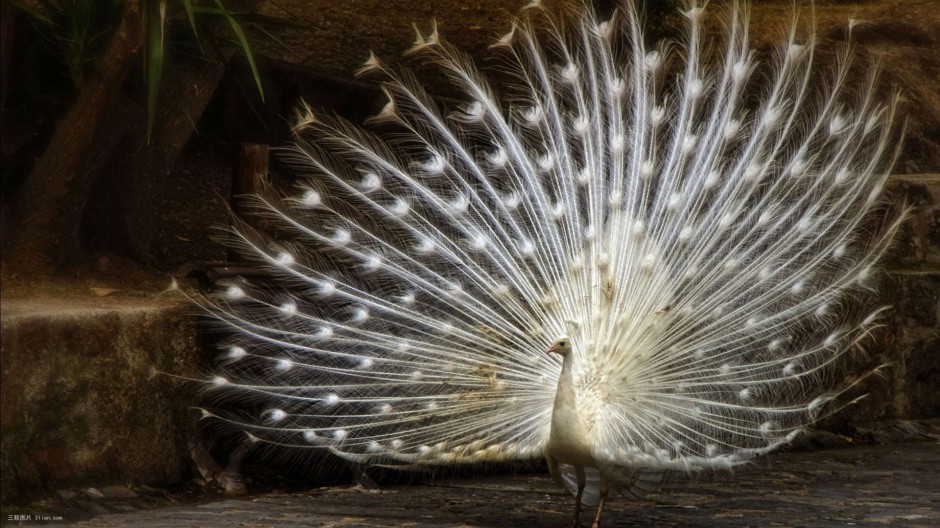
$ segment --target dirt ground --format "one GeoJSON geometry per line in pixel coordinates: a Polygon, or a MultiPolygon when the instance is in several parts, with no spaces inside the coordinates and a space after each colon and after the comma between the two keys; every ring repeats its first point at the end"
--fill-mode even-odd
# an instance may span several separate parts
{"type": "MultiPolygon", "coordinates": [[[[646,526],[732,528],[748,526],[886,526],[929,527],[940,522],[940,454],[935,441],[776,454],[731,472],[706,472],[686,476],[668,475],[663,491],[639,502],[613,495],[604,513],[602,527],[646,526]]],[[[236,526],[285,527],[331,526],[338,527],[485,527],[562,526],[571,519],[572,497],[557,487],[544,472],[438,479],[429,485],[403,484],[368,489],[359,487],[322,487],[299,492],[277,492],[236,499],[216,499],[194,504],[183,503],[138,511],[140,499],[102,499],[94,504],[103,512],[94,517],[74,504],[51,503],[29,511],[64,517],[58,526],[165,528],[199,526],[208,528],[236,526]]],[[[594,508],[586,508],[581,521],[589,521],[594,508]]]]}

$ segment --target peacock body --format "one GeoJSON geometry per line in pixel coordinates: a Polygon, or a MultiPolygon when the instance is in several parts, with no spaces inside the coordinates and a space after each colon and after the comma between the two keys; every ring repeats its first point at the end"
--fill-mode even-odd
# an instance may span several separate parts
{"type": "Polygon", "coordinates": [[[255,198],[258,223],[241,223],[231,232],[239,250],[262,266],[271,278],[263,286],[239,279],[200,301],[231,334],[211,390],[262,409],[257,416],[209,414],[243,428],[252,438],[274,444],[325,450],[356,463],[416,467],[546,457],[555,477],[578,495],[577,507],[603,499],[611,487],[637,497],[655,489],[661,471],[732,467],[781,446],[819,418],[848,384],[843,359],[876,324],[879,311],[869,307],[872,277],[899,220],[872,230],[892,154],[893,103],[881,104],[873,96],[874,76],[849,87],[850,49],[841,49],[823,82],[813,81],[815,40],[792,26],[768,64],[760,65],[748,44],[747,9],[736,4],[723,11],[724,35],[716,47],[703,33],[703,7],[693,3],[684,12],[688,30],[682,44],[648,45],[638,10],[627,1],[610,21],[600,21],[588,10],[569,6],[558,16],[533,3],[496,44],[507,94],[499,100],[476,67],[433,33],[419,36],[412,50],[439,65],[462,102],[443,107],[407,72],[393,71],[371,57],[363,71],[381,73],[389,103],[371,122],[385,133],[381,137],[338,119],[300,112],[290,159],[306,179],[287,196],[270,190],[255,198]]]}

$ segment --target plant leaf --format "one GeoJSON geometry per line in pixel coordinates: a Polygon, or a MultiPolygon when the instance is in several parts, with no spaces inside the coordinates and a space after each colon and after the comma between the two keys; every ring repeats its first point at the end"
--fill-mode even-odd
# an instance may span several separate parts
{"type": "Polygon", "coordinates": [[[51,17],[49,16],[40,9],[28,2],[21,0],[9,0],[10,4],[19,9],[35,20],[35,21],[47,26],[54,26],[55,24],[51,17]]]}
{"type": "Polygon", "coordinates": [[[260,98],[264,102],[264,94],[260,76],[246,36],[240,23],[225,6],[221,0],[215,0],[215,4],[226,19],[234,32],[245,55],[253,75],[260,98]]]}
{"type": "Polygon", "coordinates": [[[144,10],[147,43],[146,64],[146,81],[148,92],[147,117],[147,141],[150,141],[155,120],[155,116],[165,59],[166,0],[153,0],[148,2],[144,10]]]}
{"type": "Polygon", "coordinates": [[[199,40],[198,29],[195,17],[194,7],[191,0],[182,0],[183,5],[187,15],[188,20],[193,31],[195,37],[198,42],[199,40]]]}

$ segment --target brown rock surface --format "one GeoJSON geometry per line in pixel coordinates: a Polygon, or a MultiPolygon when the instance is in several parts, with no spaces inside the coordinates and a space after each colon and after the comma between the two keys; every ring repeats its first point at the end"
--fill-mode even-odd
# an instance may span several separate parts
{"type": "Polygon", "coordinates": [[[2,395],[0,401],[2,420],[2,465],[0,475],[4,503],[16,502],[69,485],[117,483],[125,482],[167,484],[178,482],[187,476],[187,441],[193,438],[194,420],[186,402],[192,398],[188,387],[165,376],[152,376],[152,369],[178,374],[191,373],[197,349],[190,308],[178,302],[145,298],[89,297],[2,300],[2,395]]]}

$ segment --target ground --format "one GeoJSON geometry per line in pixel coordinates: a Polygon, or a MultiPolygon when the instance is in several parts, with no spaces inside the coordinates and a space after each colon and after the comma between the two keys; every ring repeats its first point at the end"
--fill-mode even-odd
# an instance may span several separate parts
{"type": "MultiPolygon", "coordinates": [[[[725,528],[752,526],[811,526],[815,527],[866,526],[926,527],[940,525],[940,448],[936,441],[776,454],[729,473],[671,477],[662,492],[645,501],[627,501],[619,497],[612,500],[604,515],[603,525],[608,528],[634,526],[725,528]]],[[[569,520],[572,497],[555,486],[546,474],[521,474],[443,479],[428,485],[397,485],[379,489],[328,487],[297,493],[278,493],[124,513],[108,513],[83,521],[50,523],[55,526],[166,528],[197,526],[205,528],[240,526],[277,528],[319,526],[344,527],[507,527],[562,526],[569,520]]],[[[53,505],[29,510],[46,516],[64,515],[53,505]]],[[[586,523],[591,512],[582,514],[586,523]]]]}

